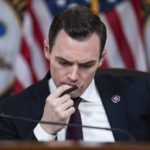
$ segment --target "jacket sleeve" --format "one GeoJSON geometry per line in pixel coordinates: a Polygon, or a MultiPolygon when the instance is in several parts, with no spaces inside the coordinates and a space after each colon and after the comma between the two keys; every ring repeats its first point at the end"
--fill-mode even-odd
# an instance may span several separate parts
{"type": "MultiPolygon", "coordinates": [[[[29,122],[21,121],[22,120],[8,119],[1,116],[0,117],[0,140],[37,140],[35,136],[34,135],[33,130],[35,125],[29,122]]],[[[0,113],[6,113],[7,115],[7,110],[6,112],[2,103],[0,103],[0,113]]]]}

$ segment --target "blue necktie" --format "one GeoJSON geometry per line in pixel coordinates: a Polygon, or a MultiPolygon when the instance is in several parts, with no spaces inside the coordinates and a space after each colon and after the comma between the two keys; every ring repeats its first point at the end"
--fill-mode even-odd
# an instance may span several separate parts
{"type": "MultiPolygon", "coordinates": [[[[68,126],[66,135],[66,139],[73,140],[83,140],[83,136],[82,127],[72,127],[68,126]]],[[[80,103],[82,99],[78,97],[79,98],[75,98],[74,101],[75,113],[71,115],[70,119],[68,123],[69,124],[77,124],[82,125],[81,116],[78,108],[79,104],[80,103]]]]}

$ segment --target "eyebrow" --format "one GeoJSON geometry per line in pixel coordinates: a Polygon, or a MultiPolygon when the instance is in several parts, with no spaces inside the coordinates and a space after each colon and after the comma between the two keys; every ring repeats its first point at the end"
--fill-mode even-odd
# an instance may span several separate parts
{"type": "MultiPolygon", "coordinates": [[[[61,61],[63,61],[70,64],[73,64],[73,62],[71,62],[64,58],[63,57],[55,56],[56,60],[61,61]]],[[[96,60],[92,60],[82,63],[77,63],[80,65],[91,65],[96,63],[96,60]]]]}

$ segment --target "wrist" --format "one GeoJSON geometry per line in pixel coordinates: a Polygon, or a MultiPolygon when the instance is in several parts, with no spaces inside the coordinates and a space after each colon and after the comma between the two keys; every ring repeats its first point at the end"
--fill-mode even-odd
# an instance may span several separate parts
{"type": "Polygon", "coordinates": [[[46,132],[51,135],[52,135],[56,136],[57,132],[56,130],[55,130],[49,125],[40,124],[41,128],[46,132]]]}

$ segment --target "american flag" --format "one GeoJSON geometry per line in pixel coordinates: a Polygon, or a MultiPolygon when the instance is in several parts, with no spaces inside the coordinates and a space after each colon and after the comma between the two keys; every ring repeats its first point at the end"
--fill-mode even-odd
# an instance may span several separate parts
{"type": "Polygon", "coordinates": [[[141,9],[141,5],[140,0],[107,0],[105,1],[100,1],[101,11],[102,11],[101,16],[107,27],[108,35],[107,43],[106,44],[106,48],[108,48],[108,53],[106,57],[106,61],[105,66],[110,67],[126,68],[139,70],[146,71],[147,69],[145,52],[142,27],[141,9]]]}
{"type": "MultiPolygon", "coordinates": [[[[92,3],[97,0],[90,1],[92,0],[30,0],[29,3],[28,8],[24,16],[23,31],[21,40],[21,44],[19,54],[17,55],[15,69],[15,79],[14,93],[18,92],[44,77],[44,76],[49,69],[49,64],[44,57],[43,46],[43,40],[46,39],[48,40],[48,33],[49,27],[54,16],[59,13],[70,7],[77,5],[84,5],[90,8],[92,3]]],[[[99,0],[98,3],[99,14],[107,27],[108,35],[107,41],[105,46],[108,50],[108,53],[104,62],[103,67],[111,67],[126,68],[135,69],[139,70],[146,71],[147,68],[146,61],[143,36],[142,29],[142,24],[140,12],[140,0],[99,0]]]]}

